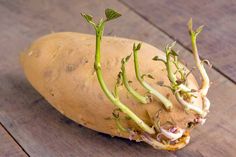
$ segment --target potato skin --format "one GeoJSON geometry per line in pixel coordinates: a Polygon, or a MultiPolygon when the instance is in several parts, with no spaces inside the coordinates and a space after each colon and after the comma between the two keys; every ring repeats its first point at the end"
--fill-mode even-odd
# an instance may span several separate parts
{"type": "MultiPolygon", "coordinates": [[[[91,35],[69,32],[63,32],[50,34],[40,38],[32,44],[26,51],[21,54],[21,61],[26,77],[32,85],[48,102],[64,115],[78,123],[84,126],[103,133],[128,138],[128,134],[118,130],[112,117],[112,111],[116,108],[106,97],[102,91],[98,82],[94,68],[95,40],[95,36],[91,35]]],[[[195,118],[194,114],[185,112],[183,108],[177,101],[169,89],[157,85],[156,81],[164,81],[165,84],[169,84],[165,67],[163,63],[151,61],[155,55],[165,58],[165,54],[156,48],[146,43],[142,43],[142,47],[139,53],[139,61],[141,73],[151,73],[155,78],[155,80],[148,79],[147,81],[160,92],[164,95],[170,94],[170,99],[173,103],[173,108],[171,112],[165,111],[162,104],[157,99],[148,104],[141,104],[136,102],[123,86],[120,89],[120,99],[134,112],[142,119],[146,122],[151,125],[152,123],[150,119],[160,109],[162,109],[161,116],[161,123],[163,124],[167,121],[173,119],[179,127],[185,128],[187,123],[195,118]]],[[[104,78],[109,88],[113,90],[116,81],[117,75],[120,70],[121,64],[121,59],[131,53],[133,43],[139,41],[114,37],[105,37],[102,39],[101,56],[101,61],[104,78]]],[[[128,78],[133,81],[131,85],[141,93],[147,93],[136,81],[132,58],[127,65],[127,72],[128,78]]],[[[121,122],[124,126],[137,129],[137,125],[131,120],[126,120],[125,115],[121,115],[121,122]]],[[[188,82],[190,87],[194,89],[198,89],[198,85],[194,77],[190,74],[188,82]]],[[[201,99],[197,99],[196,105],[202,107],[201,99]]]]}

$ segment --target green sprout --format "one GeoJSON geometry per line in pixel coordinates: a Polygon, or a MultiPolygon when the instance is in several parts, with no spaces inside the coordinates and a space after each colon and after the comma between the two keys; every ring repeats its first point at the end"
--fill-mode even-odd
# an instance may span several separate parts
{"type": "Polygon", "coordinates": [[[162,59],[161,59],[157,56],[154,57],[153,60],[158,61],[162,61],[166,66],[167,71],[169,80],[171,84],[170,88],[176,97],[180,104],[182,104],[184,108],[186,111],[191,110],[195,112],[200,115],[204,114],[203,113],[202,109],[193,105],[192,104],[191,99],[192,101],[192,97],[196,97],[195,93],[195,90],[190,89],[186,84],[188,73],[185,73],[186,70],[184,68],[180,68],[179,64],[178,55],[178,53],[172,48],[175,46],[176,42],[174,42],[171,44],[166,46],[165,50],[166,54],[166,61],[162,59]],[[177,77],[177,73],[179,73],[181,77],[180,79],[178,78],[177,77]],[[177,70],[174,72],[173,68],[173,64],[177,70]]]}
{"type": "Polygon", "coordinates": [[[209,87],[209,79],[207,74],[204,68],[203,63],[209,61],[201,61],[199,56],[197,47],[196,42],[197,35],[202,31],[203,27],[204,26],[201,26],[194,31],[193,32],[192,25],[192,19],[190,19],[188,23],[189,33],[190,34],[193,51],[195,62],[202,76],[203,80],[202,85],[199,91],[191,89],[187,86],[187,78],[191,72],[186,73],[186,69],[179,66],[179,63],[178,54],[173,48],[177,42],[173,42],[172,44],[166,46],[165,50],[166,54],[166,60],[161,59],[157,56],[154,57],[153,60],[163,62],[166,66],[167,71],[169,80],[171,83],[171,89],[175,95],[177,100],[183,105],[186,111],[191,110],[195,112],[203,117],[205,117],[205,116],[209,109],[210,103],[208,99],[206,97],[209,87]],[[203,109],[193,105],[192,98],[197,97],[196,92],[200,92],[201,95],[203,100],[203,109]],[[171,65],[175,65],[176,70],[174,73],[173,66],[171,65]],[[177,77],[177,74],[179,74],[180,78],[177,77]]]}
{"type": "Polygon", "coordinates": [[[120,114],[118,114],[122,111],[118,108],[116,109],[114,109],[112,113],[113,117],[113,118],[115,121],[117,127],[120,131],[125,132],[129,132],[129,129],[124,127],[121,123],[120,120],[120,114]]]}
{"type": "MultiPolygon", "coordinates": [[[[134,43],[133,48],[134,61],[135,71],[136,77],[139,82],[150,94],[154,95],[157,99],[161,101],[167,110],[171,110],[171,109],[173,106],[170,100],[169,100],[164,96],[152,87],[146,82],[144,80],[142,76],[143,76],[145,75],[141,75],[139,70],[138,55],[138,51],[139,51],[141,47],[141,43],[140,43],[136,46],[134,43]]],[[[150,74],[149,77],[151,77],[150,74]]]]}
{"type": "MultiPolygon", "coordinates": [[[[189,132],[175,126],[175,121],[168,121],[166,122],[180,131],[175,133],[165,129],[161,126],[160,115],[161,110],[158,111],[152,120],[154,126],[150,126],[141,119],[125,104],[119,99],[119,87],[124,85],[128,92],[138,101],[145,104],[150,103],[150,98],[146,95],[143,96],[130,86],[130,82],[127,77],[126,70],[126,65],[133,54],[134,60],[134,66],[136,78],[143,88],[145,88],[149,93],[162,102],[165,108],[170,111],[173,106],[170,100],[152,87],[144,80],[145,76],[151,79],[155,78],[150,74],[141,74],[139,67],[138,56],[139,51],[141,48],[141,42],[137,45],[133,44],[133,53],[122,59],[121,64],[121,71],[118,73],[116,82],[113,91],[108,88],[103,77],[101,61],[101,45],[105,24],[109,21],[113,20],[121,16],[121,14],[111,9],[106,9],[105,12],[106,18],[101,20],[97,23],[93,21],[93,16],[86,14],[81,14],[89,24],[91,24],[95,30],[96,34],[96,43],[94,67],[100,87],[107,97],[114,105],[117,108],[112,111],[113,118],[117,127],[120,131],[127,132],[131,135],[136,132],[142,140],[156,148],[168,150],[175,150],[184,147],[190,140],[189,132]],[[137,132],[129,128],[126,128],[122,125],[121,120],[120,113],[124,113],[124,120],[133,120],[140,128],[142,130],[137,132]],[[170,140],[163,139],[159,140],[157,138],[159,134],[170,140]],[[170,143],[175,140],[174,144],[170,143]]],[[[167,70],[167,74],[170,82],[170,86],[164,85],[163,81],[158,82],[159,85],[171,89],[176,98],[183,106],[187,111],[191,110],[200,115],[198,118],[204,118],[209,110],[210,102],[206,96],[209,88],[209,79],[203,65],[206,60],[201,61],[198,54],[198,50],[196,44],[196,38],[203,28],[201,25],[195,32],[192,28],[192,20],[190,20],[188,24],[189,32],[193,49],[194,58],[198,68],[202,76],[203,80],[201,87],[199,90],[190,89],[187,84],[187,79],[191,71],[187,71],[184,66],[181,65],[178,58],[178,53],[173,49],[175,42],[166,46],[165,50],[166,54],[165,60],[156,56],[152,60],[164,62],[167,70]],[[193,104],[192,99],[200,95],[203,101],[203,109],[193,104]]]]}
{"type": "Polygon", "coordinates": [[[122,83],[122,74],[120,71],[117,76],[117,80],[115,85],[113,95],[117,98],[119,98],[119,90],[118,89],[120,85],[121,87],[122,83]]]}
{"type": "Polygon", "coordinates": [[[197,66],[198,70],[199,70],[202,77],[202,84],[200,89],[199,90],[202,97],[203,103],[203,117],[205,117],[209,111],[210,106],[210,102],[208,98],[206,96],[208,92],[210,85],[210,81],[206,71],[203,63],[205,62],[209,64],[210,64],[208,60],[203,60],[202,62],[199,56],[197,45],[197,37],[201,32],[203,29],[203,25],[199,27],[194,31],[193,28],[192,19],[190,19],[188,23],[189,34],[191,39],[192,49],[192,50],[194,57],[195,63],[197,66]]]}
{"type": "Polygon", "coordinates": [[[113,20],[121,16],[121,14],[111,9],[106,9],[105,12],[106,18],[105,20],[101,19],[97,24],[94,22],[93,23],[93,18],[91,15],[85,14],[81,14],[86,20],[89,23],[93,26],[96,32],[96,42],[95,59],[94,66],[96,73],[98,81],[102,90],[110,101],[124,113],[128,115],[141,129],[150,134],[155,134],[155,130],[151,127],[149,126],[133,112],[124,104],[120,101],[119,97],[115,94],[115,95],[109,90],[103,78],[101,62],[101,42],[104,30],[104,25],[105,27],[106,22],[113,20]]]}
{"type": "Polygon", "coordinates": [[[150,98],[147,96],[143,96],[140,94],[134,89],[129,85],[129,82],[127,78],[126,69],[125,67],[132,54],[128,55],[127,57],[123,58],[121,64],[122,64],[121,69],[122,77],[124,85],[130,94],[138,101],[144,104],[146,104],[150,102],[150,98]]]}
{"type": "Polygon", "coordinates": [[[196,44],[197,37],[201,32],[203,29],[203,25],[197,28],[195,32],[193,29],[192,19],[190,19],[188,23],[189,34],[191,39],[192,48],[193,56],[194,54],[195,63],[197,66],[197,67],[201,74],[203,79],[202,84],[200,90],[202,95],[205,96],[207,95],[209,87],[210,87],[210,83],[209,78],[203,64],[204,62],[204,61],[202,62],[199,56],[198,52],[197,43],[196,44]]]}

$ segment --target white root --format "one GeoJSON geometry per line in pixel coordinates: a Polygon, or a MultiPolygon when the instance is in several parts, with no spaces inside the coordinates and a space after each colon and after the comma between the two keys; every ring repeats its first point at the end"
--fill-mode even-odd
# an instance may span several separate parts
{"type": "Polygon", "coordinates": [[[210,103],[209,99],[205,96],[201,99],[203,99],[203,109],[205,112],[209,112],[210,104],[210,103]]]}
{"type": "Polygon", "coordinates": [[[190,139],[189,132],[186,131],[182,136],[182,137],[179,138],[177,143],[173,144],[163,144],[163,143],[158,141],[150,136],[150,135],[145,133],[141,135],[142,140],[150,145],[151,145],[156,149],[161,149],[165,150],[174,151],[180,149],[184,147],[189,143],[190,139]]]}
{"type": "Polygon", "coordinates": [[[186,110],[191,110],[195,112],[201,116],[202,118],[206,117],[206,116],[209,111],[210,106],[210,102],[208,98],[206,96],[202,96],[203,103],[203,107],[201,108],[197,107],[199,106],[195,106],[192,104],[187,102],[181,97],[179,93],[176,93],[176,97],[180,104],[182,104],[186,110]]]}
{"type": "Polygon", "coordinates": [[[189,103],[182,98],[179,93],[176,93],[176,97],[180,104],[182,104],[186,110],[191,110],[195,112],[200,115],[204,115],[204,111],[200,108],[197,106],[192,105],[194,104],[189,103]]]}
{"type": "Polygon", "coordinates": [[[194,119],[194,123],[197,124],[201,124],[201,125],[205,124],[206,120],[205,118],[198,117],[194,119]]]}
{"type": "MultiPolygon", "coordinates": [[[[184,106],[185,110],[191,110],[195,112],[200,115],[202,119],[206,116],[209,111],[210,106],[210,102],[208,98],[206,96],[208,92],[208,90],[210,86],[210,81],[207,73],[204,67],[204,62],[206,62],[209,66],[210,64],[211,63],[207,60],[201,60],[199,56],[196,40],[197,40],[197,36],[201,31],[203,27],[204,26],[200,26],[196,31],[193,30],[192,25],[192,19],[190,19],[188,23],[188,26],[191,39],[192,49],[193,54],[196,66],[197,66],[198,70],[199,70],[203,80],[202,79],[202,84],[200,88],[197,92],[198,92],[202,99],[202,104],[203,102],[202,108],[193,105],[193,102],[190,103],[190,102],[185,101],[181,95],[180,91],[191,92],[191,89],[190,89],[186,86],[182,84],[178,85],[178,89],[175,91],[175,95],[180,104],[181,104],[184,106]]],[[[195,94],[194,92],[194,96],[196,96],[195,94]]],[[[171,46],[170,49],[172,48],[171,46]]]]}
{"type": "Polygon", "coordinates": [[[185,130],[178,127],[177,127],[175,132],[177,133],[172,132],[168,130],[166,130],[162,128],[160,128],[162,135],[163,135],[172,141],[174,141],[178,139],[184,135],[182,134],[186,131],[185,130]]]}

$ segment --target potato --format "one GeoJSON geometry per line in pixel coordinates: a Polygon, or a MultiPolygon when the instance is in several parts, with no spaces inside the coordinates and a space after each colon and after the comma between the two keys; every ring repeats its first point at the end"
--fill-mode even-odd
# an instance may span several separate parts
{"type": "MultiPolygon", "coordinates": [[[[113,118],[112,113],[116,107],[110,102],[102,91],[97,79],[94,68],[95,36],[91,35],[69,32],[63,32],[50,34],[40,38],[36,41],[24,52],[20,56],[22,65],[27,78],[32,85],[49,103],[65,116],[82,125],[91,129],[114,136],[129,138],[130,134],[119,130],[113,118]]],[[[165,58],[165,54],[158,49],[146,43],[142,43],[142,47],[139,53],[140,65],[140,69],[142,73],[151,73],[155,79],[146,79],[146,81],[156,88],[159,92],[165,96],[169,95],[169,98],[173,104],[173,108],[171,112],[164,109],[162,104],[158,99],[146,104],[137,103],[124,87],[120,87],[120,99],[136,114],[147,124],[152,125],[152,119],[159,110],[161,125],[169,121],[174,121],[175,125],[182,128],[187,129],[189,122],[193,122],[196,117],[194,113],[189,113],[185,112],[183,107],[176,99],[172,92],[167,88],[158,86],[156,81],[163,81],[166,85],[170,84],[167,75],[166,67],[163,63],[152,61],[152,58],[157,55],[162,58],[165,58]]],[[[117,75],[120,70],[121,64],[121,59],[131,53],[133,43],[138,41],[129,39],[113,37],[104,37],[102,41],[101,54],[103,75],[108,87],[113,90],[116,81],[117,75]]],[[[133,61],[127,63],[127,73],[128,77],[132,82],[130,85],[143,95],[147,92],[137,81],[135,75],[133,61]]],[[[138,126],[124,114],[120,113],[120,122],[125,127],[140,130],[138,126]]],[[[188,84],[189,88],[197,90],[199,87],[197,82],[192,74],[188,78],[188,84]]],[[[194,104],[202,109],[202,99],[198,97],[194,104]]]]}

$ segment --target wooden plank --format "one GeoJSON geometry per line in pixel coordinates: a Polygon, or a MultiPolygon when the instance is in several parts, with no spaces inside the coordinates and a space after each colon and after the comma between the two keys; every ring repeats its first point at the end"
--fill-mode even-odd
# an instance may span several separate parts
{"type": "Polygon", "coordinates": [[[8,133],[2,125],[0,123],[0,156],[3,157],[27,157],[27,155],[21,148],[8,133]]]}
{"type": "MultiPolygon", "coordinates": [[[[24,1],[0,1],[0,20],[1,18],[0,31],[1,36],[0,41],[1,50],[0,53],[0,88],[2,92],[0,92],[0,111],[0,120],[22,146],[30,156],[58,157],[59,156],[110,156],[114,157],[123,156],[159,156],[168,157],[183,156],[194,157],[203,156],[207,157],[214,156],[234,156],[236,148],[236,133],[231,130],[236,130],[234,114],[236,110],[234,99],[236,90],[236,86],[218,73],[214,69],[209,69],[210,77],[214,81],[209,96],[212,101],[212,109],[207,124],[203,127],[199,128],[193,132],[191,144],[186,148],[175,153],[154,150],[150,147],[142,143],[135,143],[123,139],[110,137],[80,126],[69,120],[63,116],[54,109],[34,90],[26,80],[20,67],[18,61],[19,51],[23,50],[31,41],[40,36],[55,31],[73,31],[93,33],[93,31],[83,20],[79,15],[83,10],[99,17],[102,16],[105,8],[110,7],[115,8],[125,15],[115,22],[109,24],[106,34],[121,36],[145,41],[161,48],[173,40],[151,25],[128,8],[119,2],[114,0],[94,1],[90,0],[86,1],[79,0],[63,1],[49,1],[45,0],[33,1],[24,1]]],[[[189,62],[193,61],[188,51],[178,45],[178,47],[181,51],[182,58],[184,58],[189,62]]]]}
{"type": "Polygon", "coordinates": [[[203,32],[199,37],[199,45],[200,53],[203,58],[209,59],[218,70],[236,83],[236,55],[235,50],[236,34],[232,32],[236,32],[236,25],[235,21],[236,17],[236,0],[200,0],[196,1],[192,0],[187,1],[185,0],[180,0],[176,1],[170,0],[148,0],[143,3],[143,1],[137,0],[128,1],[124,0],[120,0],[124,3],[137,12],[151,23],[159,28],[173,38],[181,42],[181,44],[190,49],[191,47],[186,25],[189,18],[192,17],[196,26],[204,24],[205,28],[203,32]]]}

